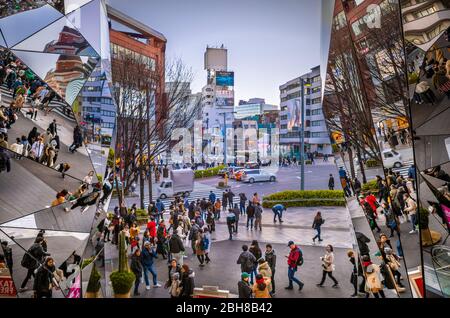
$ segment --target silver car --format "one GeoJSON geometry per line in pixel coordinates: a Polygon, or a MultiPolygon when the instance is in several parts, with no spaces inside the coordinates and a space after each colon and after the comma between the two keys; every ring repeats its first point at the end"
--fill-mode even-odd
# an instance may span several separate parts
{"type": "Polygon", "coordinates": [[[274,182],[276,181],[276,177],[275,174],[267,172],[268,171],[257,169],[245,169],[243,174],[241,178],[242,181],[250,183],[267,181],[274,182]]]}

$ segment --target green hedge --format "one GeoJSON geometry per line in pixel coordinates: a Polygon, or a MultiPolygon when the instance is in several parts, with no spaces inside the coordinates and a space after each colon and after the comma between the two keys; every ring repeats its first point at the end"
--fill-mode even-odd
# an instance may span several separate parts
{"type": "Polygon", "coordinates": [[[272,194],[268,196],[263,197],[263,208],[270,208],[277,204],[282,204],[286,207],[303,207],[326,206],[345,206],[344,192],[341,190],[307,190],[303,191],[299,190],[289,190],[272,194]]]}
{"type": "Polygon", "coordinates": [[[369,159],[366,161],[366,165],[368,168],[375,167],[376,167],[380,165],[378,161],[374,159],[369,159]]]}
{"type": "Polygon", "coordinates": [[[378,193],[379,189],[378,188],[376,179],[370,181],[365,184],[362,185],[362,192],[365,192],[370,191],[374,194],[378,193]]]}
{"type": "Polygon", "coordinates": [[[213,168],[208,168],[204,170],[196,170],[194,173],[194,177],[195,179],[204,178],[215,176],[217,175],[219,171],[223,169],[226,166],[221,165],[213,168]]]}

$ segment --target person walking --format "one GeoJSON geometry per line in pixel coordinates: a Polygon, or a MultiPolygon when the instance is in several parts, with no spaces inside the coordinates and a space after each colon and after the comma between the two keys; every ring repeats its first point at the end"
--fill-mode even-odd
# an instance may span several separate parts
{"type": "Polygon", "coordinates": [[[235,203],[232,211],[235,215],[235,216],[234,233],[238,233],[238,229],[240,214],[240,210],[237,203],[235,203]]]}
{"type": "Polygon", "coordinates": [[[366,291],[366,298],[369,298],[371,292],[375,298],[386,298],[383,290],[383,286],[380,279],[381,275],[380,271],[380,266],[371,262],[369,255],[363,255],[363,263],[366,281],[365,289],[366,291]]]}
{"type": "Polygon", "coordinates": [[[242,248],[242,252],[239,256],[236,263],[241,266],[241,273],[247,273],[249,276],[252,273],[256,259],[254,255],[250,252],[248,246],[243,244],[242,248]]]}
{"type": "Polygon", "coordinates": [[[319,242],[323,241],[321,238],[321,227],[324,223],[326,221],[322,218],[321,213],[322,212],[318,211],[313,221],[312,228],[317,232],[316,236],[315,236],[312,238],[314,243],[317,238],[319,242]]]}
{"type": "Polygon", "coordinates": [[[333,176],[331,173],[329,178],[328,185],[329,190],[334,190],[335,185],[335,181],[333,176]]]}
{"type": "Polygon", "coordinates": [[[228,190],[225,190],[222,195],[222,207],[223,211],[226,211],[227,210],[228,202],[228,198],[229,198],[228,194],[228,190]]]}
{"type": "Polygon", "coordinates": [[[196,243],[198,235],[200,228],[194,219],[192,220],[191,221],[191,227],[189,233],[188,240],[192,241],[191,242],[191,246],[193,254],[196,255],[196,243]]]}
{"type": "Polygon", "coordinates": [[[221,202],[219,198],[217,198],[215,203],[214,204],[214,211],[215,219],[218,220],[220,219],[221,208],[222,206],[221,202]]]}
{"type": "Polygon", "coordinates": [[[297,272],[298,268],[298,266],[302,266],[303,264],[303,254],[301,250],[296,245],[293,241],[289,241],[288,244],[289,249],[290,247],[290,253],[286,256],[288,265],[288,273],[289,285],[284,289],[291,290],[293,289],[293,282],[297,283],[299,286],[299,291],[303,290],[304,285],[305,284],[295,277],[295,273],[297,272]]]}
{"type": "Polygon", "coordinates": [[[227,223],[227,226],[229,234],[229,240],[232,240],[233,233],[235,229],[236,219],[236,215],[232,212],[234,211],[230,209],[228,212],[226,219],[227,223]]]}
{"type": "Polygon", "coordinates": [[[209,200],[213,205],[216,201],[216,197],[215,193],[211,190],[209,196],[209,200]]]}
{"type": "Polygon", "coordinates": [[[239,193],[239,206],[240,212],[243,216],[245,214],[246,210],[246,204],[247,198],[245,194],[246,193],[239,193]]]}
{"type": "Polygon", "coordinates": [[[238,283],[238,292],[239,298],[248,299],[252,297],[252,288],[250,285],[249,281],[250,275],[246,272],[242,272],[241,275],[241,279],[238,283]]]}
{"type": "Polygon", "coordinates": [[[134,296],[138,296],[140,295],[139,290],[139,286],[141,281],[143,270],[143,268],[141,260],[141,249],[137,248],[131,257],[131,261],[130,268],[136,277],[134,287],[134,296]]]}
{"type": "Polygon", "coordinates": [[[154,261],[157,257],[157,255],[153,245],[148,241],[147,240],[144,244],[144,248],[142,252],[142,262],[144,275],[144,279],[146,284],[146,289],[150,291],[150,284],[148,276],[148,271],[152,274],[153,282],[153,288],[157,288],[162,286],[157,282],[157,274],[154,268],[154,261]]]}
{"type": "Polygon", "coordinates": [[[388,203],[383,201],[382,206],[383,210],[382,211],[386,219],[386,225],[390,230],[390,237],[394,237],[394,231],[397,232],[398,236],[400,236],[399,221],[395,214],[394,214],[392,209],[390,208],[388,203]]]}
{"type": "Polygon", "coordinates": [[[81,129],[78,125],[76,125],[73,132],[73,141],[72,145],[69,146],[69,151],[72,153],[74,153],[78,148],[82,146],[83,139],[81,129]]]}
{"type": "Polygon", "coordinates": [[[257,202],[255,208],[255,229],[256,231],[259,226],[259,230],[262,231],[262,216],[263,210],[260,204],[260,202],[257,202]]]}
{"type": "Polygon", "coordinates": [[[323,287],[323,285],[325,281],[327,275],[333,280],[334,284],[335,285],[331,286],[335,288],[338,287],[338,282],[334,276],[333,277],[332,273],[335,269],[334,260],[334,256],[333,249],[332,245],[327,245],[325,255],[321,257],[323,272],[321,283],[317,284],[318,287],[323,287]]]}
{"type": "Polygon", "coordinates": [[[284,205],[280,204],[277,204],[272,207],[273,214],[274,212],[273,222],[276,223],[277,216],[280,223],[280,224],[283,223],[282,216],[283,212],[287,210],[287,209],[284,205]]]}
{"type": "Polygon", "coordinates": [[[269,266],[271,270],[271,274],[272,296],[276,294],[275,285],[275,280],[276,260],[276,255],[274,250],[271,244],[267,244],[266,247],[265,255],[265,259],[269,266]]]}
{"type": "Polygon", "coordinates": [[[21,285],[19,292],[25,291],[25,288],[29,279],[35,276],[35,271],[40,265],[45,256],[50,256],[50,254],[44,251],[43,245],[45,242],[43,237],[37,237],[34,243],[24,255],[21,262],[21,266],[27,269],[27,273],[21,285]]]}
{"type": "Polygon", "coordinates": [[[209,264],[211,261],[209,255],[211,247],[211,235],[209,230],[206,226],[204,229],[203,237],[203,241],[204,240],[202,244],[203,244],[205,253],[205,260],[206,264],[209,264]]]}

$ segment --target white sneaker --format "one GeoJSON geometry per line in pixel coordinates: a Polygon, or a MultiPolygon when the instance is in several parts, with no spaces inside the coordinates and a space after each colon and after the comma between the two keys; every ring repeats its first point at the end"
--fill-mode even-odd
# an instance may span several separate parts
{"type": "Polygon", "coordinates": [[[418,231],[416,230],[412,230],[408,233],[410,234],[414,234],[418,231]]]}
{"type": "Polygon", "coordinates": [[[146,286],[146,290],[150,290],[150,286],[146,286]]]}
{"type": "Polygon", "coordinates": [[[155,285],[152,286],[155,288],[157,288],[162,286],[162,285],[158,283],[155,285]]]}

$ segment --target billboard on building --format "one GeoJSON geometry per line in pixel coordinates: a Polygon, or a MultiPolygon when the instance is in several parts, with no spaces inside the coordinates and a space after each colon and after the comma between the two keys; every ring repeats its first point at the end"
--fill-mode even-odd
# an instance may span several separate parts
{"type": "Polygon", "coordinates": [[[211,69],[219,71],[222,70],[227,70],[227,49],[219,48],[207,48],[206,52],[205,53],[205,70],[211,69]]]}
{"type": "Polygon", "coordinates": [[[216,85],[219,86],[234,86],[234,72],[230,72],[220,71],[218,72],[216,72],[216,85]]]}
{"type": "Polygon", "coordinates": [[[287,103],[287,111],[288,109],[287,118],[287,127],[288,131],[292,131],[293,127],[299,127],[301,124],[301,107],[300,103],[296,100],[289,100],[287,103]]]}
{"type": "Polygon", "coordinates": [[[234,104],[234,91],[232,90],[225,90],[217,89],[215,93],[215,95],[216,101],[215,99],[216,106],[233,106],[234,104]]]}

